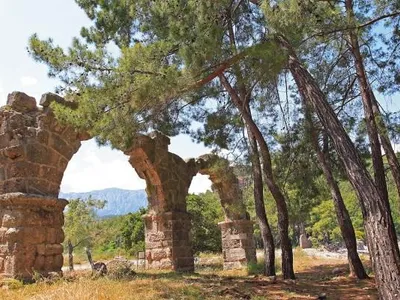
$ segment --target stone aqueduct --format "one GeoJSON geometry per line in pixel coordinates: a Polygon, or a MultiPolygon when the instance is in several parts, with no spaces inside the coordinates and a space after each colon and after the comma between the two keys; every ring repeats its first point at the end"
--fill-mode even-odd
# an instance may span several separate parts
{"type": "MultiPolygon", "coordinates": [[[[38,108],[35,99],[20,92],[13,92],[8,96],[7,104],[0,109],[0,277],[9,277],[30,278],[34,271],[45,275],[51,272],[60,272],[63,264],[63,246],[64,234],[62,228],[64,220],[63,211],[68,201],[58,198],[59,190],[64,172],[70,160],[80,147],[82,141],[91,138],[86,134],[80,133],[68,126],[64,126],[58,123],[49,106],[52,100],[69,105],[64,99],[57,95],[50,93],[43,95],[38,108]]],[[[191,228],[190,217],[186,209],[186,198],[192,178],[198,173],[209,175],[214,189],[218,192],[225,215],[225,221],[220,223],[225,269],[240,268],[245,264],[256,259],[253,237],[253,225],[247,216],[238,181],[227,161],[214,155],[206,155],[199,158],[185,161],[175,154],[168,152],[169,138],[156,132],[148,136],[139,136],[130,149],[122,149],[129,157],[129,162],[141,178],[145,179],[149,205],[149,211],[145,217],[146,264],[148,268],[167,269],[178,271],[191,271],[195,268],[189,233],[191,228]]]]}

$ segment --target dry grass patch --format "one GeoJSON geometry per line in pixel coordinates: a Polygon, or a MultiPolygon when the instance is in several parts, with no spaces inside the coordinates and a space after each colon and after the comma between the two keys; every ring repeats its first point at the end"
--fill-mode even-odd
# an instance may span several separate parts
{"type": "Polygon", "coordinates": [[[245,270],[233,271],[224,271],[220,269],[204,268],[193,274],[179,274],[171,272],[148,271],[140,272],[132,280],[114,280],[107,278],[92,278],[90,272],[66,273],[64,278],[54,282],[45,282],[29,285],[15,285],[13,289],[0,289],[0,299],[11,299],[15,300],[30,299],[38,300],[69,299],[89,300],[96,299],[138,299],[142,300],[151,299],[254,299],[258,300],[265,299],[315,299],[324,292],[328,299],[377,299],[373,280],[361,281],[345,276],[336,276],[331,272],[335,268],[347,269],[346,261],[335,259],[325,259],[308,256],[296,249],[295,254],[295,267],[297,274],[297,281],[284,281],[279,275],[276,283],[260,275],[253,275],[249,276],[245,270]]]}

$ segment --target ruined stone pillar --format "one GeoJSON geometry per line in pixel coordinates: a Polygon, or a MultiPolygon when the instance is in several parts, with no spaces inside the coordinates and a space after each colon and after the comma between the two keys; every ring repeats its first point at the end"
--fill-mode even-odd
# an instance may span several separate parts
{"type": "Polygon", "coordinates": [[[62,245],[64,234],[62,229],[63,223],[63,210],[68,201],[57,199],[63,174],[71,157],[79,149],[82,136],[72,128],[59,124],[49,106],[52,101],[62,103],[64,99],[54,94],[47,94],[43,96],[41,103],[43,107],[37,107],[35,99],[21,92],[14,92],[8,96],[7,105],[0,108],[0,267],[0,276],[15,277],[26,279],[30,279],[35,271],[44,274],[51,272],[60,272],[63,264],[62,245]]]}
{"type": "Polygon", "coordinates": [[[0,274],[5,277],[12,277],[24,279],[30,279],[35,271],[46,276],[49,272],[60,272],[63,264],[63,248],[61,244],[64,239],[64,234],[62,229],[63,223],[63,210],[68,201],[48,197],[31,195],[22,193],[8,193],[0,195],[0,218],[1,222],[0,233],[0,274]]]}
{"type": "Polygon", "coordinates": [[[180,212],[166,212],[155,215],[150,214],[144,217],[145,221],[146,264],[147,268],[154,269],[168,269],[182,271],[193,271],[194,267],[193,253],[190,240],[190,235],[191,221],[188,213],[180,212]]]}
{"type": "Polygon", "coordinates": [[[223,266],[224,270],[239,269],[247,266],[247,264],[251,262],[256,263],[256,251],[254,243],[253,230],[253,222],[249,220],[234,220],[232,221],[225,221],[218,224],[221,229],[222,240],[223,256],[224,261],[223,266]]]}
{"type": "Polygon", "coordinates": [[[202,156],[197,159],[197,166],[201,174],[208,175],[212,183],[212,189],[218,193],[225,215],[225,221],[218,224],[221,230],[223,256],[224,262],[224,269],[241,269],[251,262],[256,262],[256,253],[253,232],[253,222],[249,220],[248,214],[245,207],[241,190],[238,179],[234,173],[233,168],[229,165],[229,161],[214,155],[207,154],[202,156]]]}
{"type": "Polygon", "coordinates": [[[130,162],[140,177],[146,180],[146,189],[149,205],[149,213],[145,217],[146,267],[154,269],[163,269],[179,271],[194,271],[194,261],[190,235],[191,224],[189,215],[186,209],[186,198],[191,181],[196,172],[194,159],[186,162],[176,155],[168,152],[169,138],[159,133],[155,132],[147,136],[139,136],[132,147],[124,153],[130,156],[130,162]]]}

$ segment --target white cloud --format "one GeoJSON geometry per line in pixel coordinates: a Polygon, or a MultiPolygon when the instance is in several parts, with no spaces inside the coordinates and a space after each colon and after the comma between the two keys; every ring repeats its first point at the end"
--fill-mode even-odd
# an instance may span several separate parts
{"type": "Polygon", "coordinates": [[[29,76],[22,76],[20,79],[20,81],[23,87],[27,87],[36,85],[38,81],[37,78],[29,76]]]}

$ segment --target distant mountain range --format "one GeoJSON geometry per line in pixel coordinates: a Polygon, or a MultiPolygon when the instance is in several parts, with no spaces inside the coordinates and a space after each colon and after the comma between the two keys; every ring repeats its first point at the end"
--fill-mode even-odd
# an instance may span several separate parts
{"type": "Polygon", "coordinates": [[[147,196],[145,190],[127,190],[116,188],[108,188],[108,189],[79,193],[71,192],[73,193],[66,193],[60,192],[59,197],[65,199],[74,199],[78,198],[83,199],[88,199],[90,195],[94,199],[102,200],[106,200],[107,202],[104,208],[97,211],[98,216],[102,217],[120,215],[124,215],[129,213],[138,211],[141,207],[147,207],[147,196]]]}

